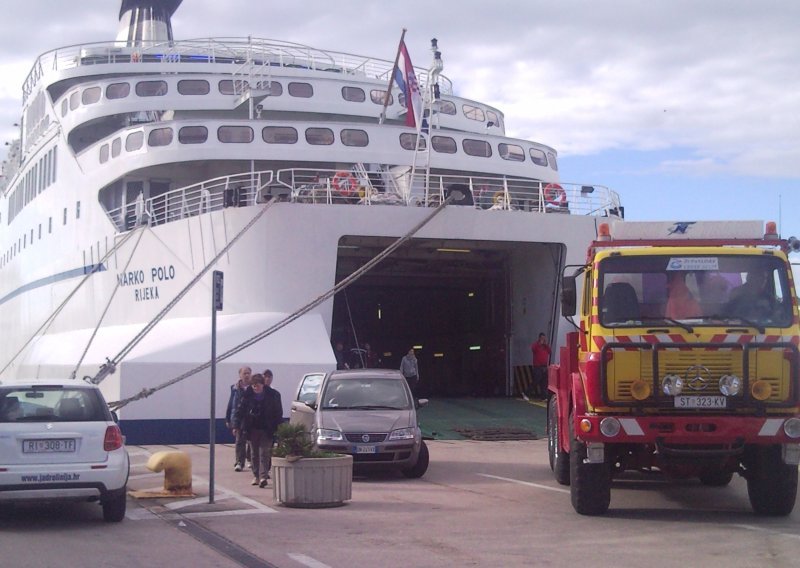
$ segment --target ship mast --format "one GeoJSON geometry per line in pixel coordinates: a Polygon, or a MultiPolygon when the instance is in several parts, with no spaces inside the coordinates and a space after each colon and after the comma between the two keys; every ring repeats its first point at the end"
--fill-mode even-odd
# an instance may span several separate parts
{"type": "Polygon", "coordinates": [[[173,40],[173,36],[171,24],[171,17],[183,0],[122,0],[119,17],[119,26],[116,41],[120,43],[131,47],[173,40]]]}

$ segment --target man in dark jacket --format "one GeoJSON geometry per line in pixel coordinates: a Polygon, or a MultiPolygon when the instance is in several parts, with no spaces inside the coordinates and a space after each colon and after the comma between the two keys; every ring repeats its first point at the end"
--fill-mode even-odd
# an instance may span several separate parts
{"type": "MultiPolygon", "coordinates": [[[[251,386],[246,389],[234,414],[233,423],[234,433],[247,439],[251,450],[254,479],[251,485],[257,485],[262,488],[266,486],[271,465],[271,453],[275,431],[282,418],[282,408],[279,394],[273,389],[265,387],[265,375],[257,374],[252,377],[251,386]]],[[[273,374],[268,370],[270,381],[273,374]]]]}
{"type": "MultiPolygon", "coordinates": [[[[241,400],[243,394],[250,384],[251,380],[252,371],[250,367],[243,367],[239,369],[239,381],[231,386],[230,391],[230,395],[227,407],[225,421],[228,428],[233,430],[233,416],[241,400]]],[[[242,470],[250,459],[250,453],[245,437],[237,435],[234,430],[235,444],[235,459],[234,470],[238,472],[242,470]]]]}

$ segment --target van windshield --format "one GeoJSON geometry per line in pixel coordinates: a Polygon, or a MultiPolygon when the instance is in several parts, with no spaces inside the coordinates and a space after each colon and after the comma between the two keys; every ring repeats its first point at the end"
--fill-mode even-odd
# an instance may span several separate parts
{"type": "Polygon", "coordinates": [[[382,379],[361,378],[357,379],[331,379],[325,388],[322,398],[322,409],[410,409],[410,399],[406,391],[406,385],[404,379],[382,379]]]}

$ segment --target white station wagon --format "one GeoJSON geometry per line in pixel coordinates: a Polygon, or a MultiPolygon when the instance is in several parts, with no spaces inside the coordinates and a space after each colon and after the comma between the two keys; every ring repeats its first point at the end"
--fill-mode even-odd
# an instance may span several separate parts
{"type": "Polygon", "coordinates": [[[126,488],[129,472],[129,461],[122,434],[97,386],[80,380],[42,380],[27,381],[0,381],[0,508],[18,501],[45,501],[82,500],[99,502],[102,506],[104,521],[119,522],[124,518],[126,510],[126,488]]]}

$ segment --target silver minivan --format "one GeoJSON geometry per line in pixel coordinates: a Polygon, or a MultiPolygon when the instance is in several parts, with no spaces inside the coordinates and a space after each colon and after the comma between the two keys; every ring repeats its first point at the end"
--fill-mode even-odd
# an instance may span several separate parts
{"type": "Polygon", "coordinates": [[[377,467],[390,467],[398,469],[408,478],[419,478],[428,470],[429,454],[418,425],[416,409],[428,403],[426,399],[415,400],[405,379],[399,371],[382,369],[358,369],[306,374],[301,380],[291,407],[290,423],[303,424],[313,437],[316,447],[322,450],[352,455],[355,468],[377,467]]]}

